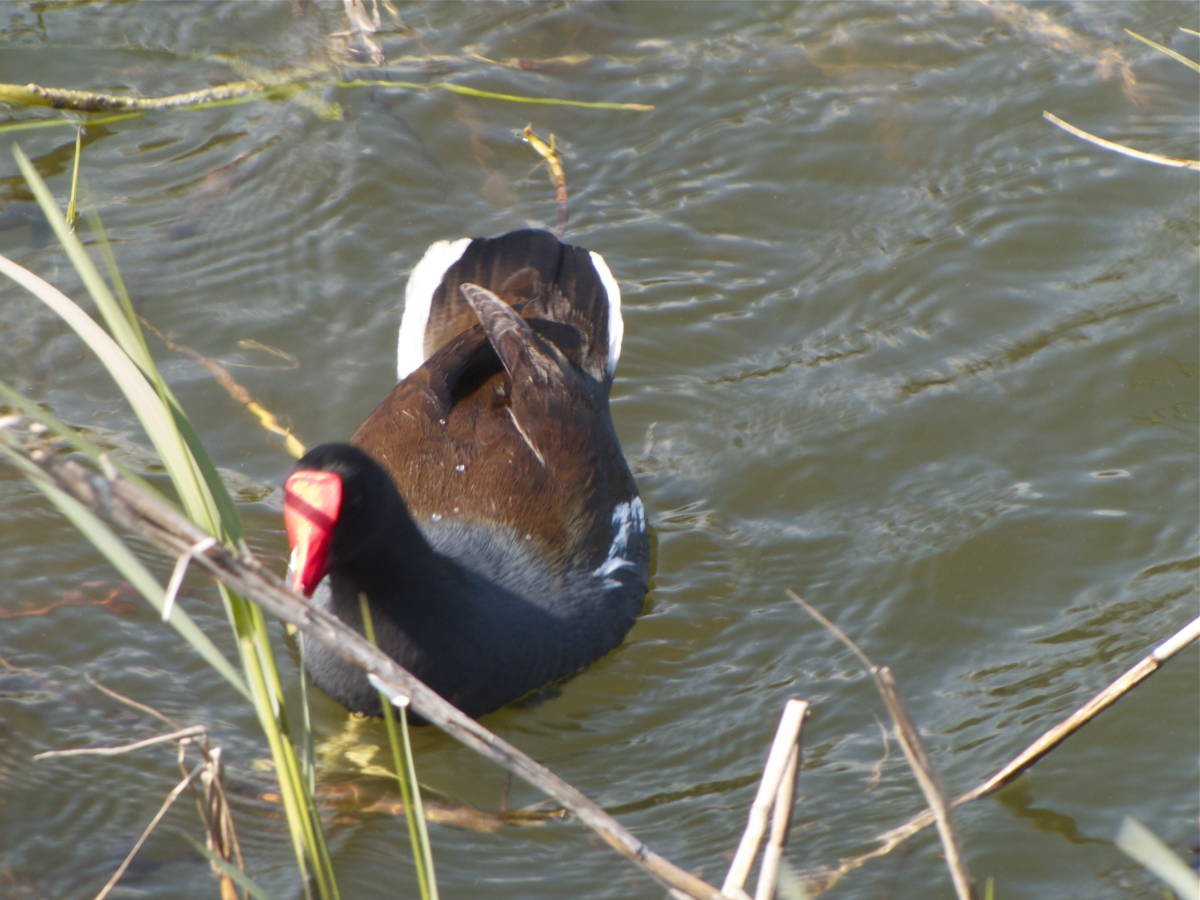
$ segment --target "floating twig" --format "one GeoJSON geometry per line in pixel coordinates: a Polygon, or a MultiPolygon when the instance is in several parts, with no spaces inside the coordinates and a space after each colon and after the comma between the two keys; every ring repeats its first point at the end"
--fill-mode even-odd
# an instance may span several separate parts
{"type": "MultiPolygon", "coordinates": [[[[443,81],[426,83],[375,79],[342,80],[329,76],[327,69],[302,68],[273,74],[271,80],[247,79],[193,91],[156,97],[139,97],[29,84],[0,83],[0,102],[30,107],[42,107],[86,113],[109,113],[113,115],[89,120],[85,124],[109,123],[155,111],[207,108],[266,99],[286,99],[308,89],[318,87],[374,87],[445,91],[471,97],[517,103],[625,111],[649,111],[654,109],[653,105],[599,101],[581,101],[558,98],[525,96],[485,90],[443,81]]],[[[79,126],[75,119],[50,119],[0,124],[0,133],[58,126],[79,126]]],[[[318,113],[327,117],[339,114],[336,105],[314,104],[318,113]]]]}
{"type": "Polygon", "coordinates": [[[164,743],[189,740],[206,735],[206,728],[201,725],[194,725],[166,734],[123,745],[108,747],[94,747],[44,751],[33,755],[32,760],[89,755],[104,756],[116,756],[164,743]]]}
{"type": "Polygon", "coordinates": [[[568,194],[562,158],[557,150],[555,136],[551,134],[548,146],[533,130],[531,124],[527,124],[522,133],[522,139],[533,148],[545,162],[552,182],[555,188],[555,198],[558,212],[556,230],[557,237],[564,238],[568,217],[568,194]]]}
{"type": "Polygon", "coordinates": [[[304,88],[305,82],[289,77],[286,82],[273,87],[254,79],[226,83],[193,91],[155,97],[140,97],[82,90],[50,87],[29,83],[23,85],[0,83],[0,102],[24,106],[36,106],[90,113],[99,112],[144,112],[177,109],[258,98],[270,92],[290,93],[304,88]]]}
{"type": "Polygon", "coordinates": [[[1102,148],[1136,159],[1164,166],[1200,171],[1200,160],[1193,160],[1170,157],[1138,150],[1100,137],[1068,123],[1048,111],[1043,111],[1043,118],[1072,135],[1102,148]]]}
{"type": "MultiPolygon", "coordinates": [[[[294,434],[291,429],[281,425],[275,415],[256,401],[246,388],[235,379],[221,363],[171,339],[146,319],[139,315],[140,322],[163,342],[168,348],[205,366],[228,395],[254,417],[265,430],[283,437],[286,451],[296,459],[304,455],[305,446],[294,434]]],[[[164,620],[170,610],[164,610],[164,620]]]]}

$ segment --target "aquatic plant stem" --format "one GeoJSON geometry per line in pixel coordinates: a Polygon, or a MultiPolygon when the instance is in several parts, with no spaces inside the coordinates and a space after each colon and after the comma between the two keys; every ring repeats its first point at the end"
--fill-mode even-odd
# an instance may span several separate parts
{"type": "MultiPolygon", "coordinates": [[[[721,898],[720,891],[651,850],[587,796],[446,701],[337,618],[317,608],[293,592],[244,549],[219,544],[195,555],[196,562],[241,596],[251,598],[272,615],[304,631],[307,639],[320,641],[333,652],[375,676],[391,695],[400,694],[411,697],[413,708],[430,723],[558,801],[615,850],[666,885],[694,898],[721,898]]],[[[159,498],[123,478],[89,470],[77,461],[45,453],[25,456],[27,461],[39,467],[53,482],[76,499],[173,556],[198,543],[206,533],[159,498]]],[[[8,445],[7,452],[20,456],[21,451],[8,445]]]]}
{"type": "MultiPolygon", "coordinates": [[[[952,808],[990,794],[1009,783],[1048,753],[1155,672],[1170,658],[1200,637],[1200,617],[1196,617],[1157,645],[1152,651],[1072,713],[1046,731],[998,771],[972,789],[953,798],[948,804],[952,808]]],[[[857,856],[842,860],[837,867],[813,874],[809,881],[810,889],[820,891],[829,889],[850,872],[862,866],[872,859],[886,855],[906,840],[936,822],[933,812],[926,808],[903,823],[877,836],[875,848],[857,856]]],[[[792,591],[788,596],[806,606],[792,591]]],[[[821,619],[825,618],[810,608],[810,613],[821,619]]]]}
{"type": "MultiPolygon", "coordinates": [[[[396,696],[381,688],[379,692],[382,710],[393,758],[393,766],[400,789],[421,896],[425,900],[437,900],[438,893],[430,843],[410,744],[406,709],[410,701],[407,695],[396,696]],[[401,727],[397,729],[394,708],[400,711],[401,727]]],[[[364,634],[372,646],[378,647],[370,607],[365,594],[359,594],[359,602],[364,634]]]]}
{"type": "Polygon", "coordinates": [[[780,789],[798,743],[800,730],[810,705],[805,701],[794,698],[787,701],[765,764],[759,787],[751,806],[747,824],[722,887],[722,892],[731,896],[744,895],[744,885],[767,827],[772,808],[779,802],[780,789]]]}
{"type": "Polygon", "coordinates": [[[875,665],[850,637],[817,609],[789,589],[788,595],[854,653],[867,668],[890,715],[901,747],[927,804],[927,812],[937,825],[952,883],[959,900],[971,900],[973,894],[957,836],[950,814],[950,808],[916,726],[906,708],[889,667],[875,665]]]}
{"type": "Polygon", "coordinates": [[[1180,159],[1142,151],[1100,137],[1075,126],[1047,111],[1042,111],[1043,118],[1065,131],[1081,139],[1100,147],[1134,159],[1165,166],[1200,171],[1200,160],[1180,159]]]}
{"type": "MultiPolygon", "coordinates": [[[[14,157],[53,230],[109,327],[108,332],[72,300],[28,270],[0,256],[0,269],[58,314],[82,338],[121,389],[159,455],[188,515],[205,533],[233,546],[243,546],[239,513],[197,434],[155,365],[126,295],[118,300],[99,273],[91,257],[66,222],[47,186],[18,146],[13,146],[14,157]]],[[[320,897],[338,897],[331,861],[319,825],[315,804],[305,788],[288,730],[281,681],[274,663],[266,621],[260,609],[221,585],[217,587],[236,639],[250,694],[273,756],[296,859],[301,872],[313,876],[320,897]]]]}

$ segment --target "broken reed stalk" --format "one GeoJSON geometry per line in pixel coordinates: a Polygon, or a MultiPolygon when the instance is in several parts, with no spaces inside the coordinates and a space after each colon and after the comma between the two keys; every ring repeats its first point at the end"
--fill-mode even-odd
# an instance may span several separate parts
{"type": "MultiPolygon", "coordinates": [[[[202,794],[197,800],[197,809],[205,826],[206,846],[217,857],[234,866],[240,872],[245,873],[244,860],[233,824],[232,813],[224,784],[224,772],[221,747],[202,750],[206,761],[200,775],[202,794]]],[[[213,871],[219,881],[222,899],[236,897],[236,890],[228,873],[223,871],[216,864],[212,864],[213,871]]]]}
{"type": "Polygon", "coordinates": [[[203,725],[193,725],[165,734],[127,744],[109,747],[91,747],[44,751],[34,754],[31,758],[35,761],[55,758],[90,755],[101,756],[116,756],[164,743],[171,743],[201,737],[207,733],[203,725]]]}
{"type": "Polygon", "coordinates": [[[947,803],[917,729],[905,707],[889,668],[875,665],[848,635],[815,608],[789,589],[787,594],[844,644],[866,665],[892,719],[901,747],[927,802],[927,814],[937,824],[952,882],[959,900],[971,900],[972,892],[947,803]]]}
{"type": "Polygon", "coordinates": [[[206,764],[201,762],[187,774],[171,791],[126,856],[93,900],[104,900],[115,887],[141,848],[175,801],[199,774],[206,764]]]}
{"type": "Polygon", "coordinates": [[[918,731],[904,703],[889,667],[872,667],[872,675],[888,710],[893,719],[902,749],[924,795],[929,809],[933,814],[946,856],[946,861],[957,896],[960,900],[972,900],[971,882],[963,861],[958,839],[950,815],[950,808],[918,731]]]}
{"type": "Polygon", "coordinates": [[[1200,615],[1157,646],[1137,663],[1060,722],[1048,730],[1005,766],[981,784],[953,800],[954,805],[967,802],[994,791],[1007,784],[1045,755],[1160,668],[1165,661],[1189,644],[1200,638],[1200,615]]]}
{"type": "Polygon", "coordinates": [[[795,789],[801,754],[801,743],[798,735],[797,740],[791,746],[780,782],[775,795],[769,840],[763,851],[754,900],[771,900],[775,897],[780,866],[790,827],[795,801],[795,789]]]}
{"type": "Polygon", "coordinates": [[[746,827],[722,887],[722,893],[729,896],[745,896],[744,885],[766,829],[772,808],[782,803],[790,810],[791,804],[791,789],[785,802],[781,790],[790,761],[796,760],[800,730],[809,705],[806,701],[793,698],[787,701],[761,778],[759,787],[751,806],[746,827]]]}
{"type": "MultiPolygon", "coordinates": [[[[87,681],[96,689],[121,703],[159,720],[175,729],[170,733],[115,747],[94,747],[40,752],[31,758],[36,760],[83,755],[114,756],[169,742],[176,744],[179,769],[183,780],[171,794],[151,823],[98,895],[103,898],[116,885],[146,839],[182,790],[199,776],[202,794],[196,798],[197,810],[205,829],[206,845],[211,853],[244,874],[244,861],[234,827],[224,784],[224,773],[220,747],[209,747],[206,727],[201,725],[183,727],[159,711],[88,677],[87,681]],[[200,753],[201,761],[195,771],[190,772],[184,762],[187,746],[194,746],[200,753]]],[[[212,868],[218,879],[222,900],[231,900],[238,895],[229,874],[214,864],[212,868]]]]}
{"type": "MultiPolygon", "coordinates": [[[[301,630],[309,640],[317,641],[370,674],[391,693],[409,696],[413,708],[436,727],[558,801],[615,850],[667,886],[693,898],[720,898],[720,891],[651,850],[591,799],[543,766],[454,707],[337,618],[303,600],[248,552],[217,544],[194,554],[194,560],[227,586],[257,603],[265,612],[301,630]]],[[[2,450],[38,467],[48,481],[90,509],[172,556],[188,551],[209,535],[159,498],[115,473],[95,473],[77,462],[41,451],[30,453],[9,443],[2,450]]]]}
{"type": "MultiPolygon", "coordinates": [[[[34,759],[84,754],[115,755],[166,742],[174,742],[177,747],[178,762],[182,778],[171,790],[120,864],[95,896],[94,900],[104,900],[115,888],[145,843],[175,802],[198,777],[203,788],[203,798],[198,801],[198,810],[205,827],[207,845],[214,854],[227,863],[236,862],[237,870],[244,871],[244,864],[229,813],[228,802],[223,788],[220,748],[208,748],[206,728],[198,725],[178,730],[170,734],[114,748],[80,748],[72,750],[50,751],[35,755],[34,759]],[[185,763],[186,748],[193,744],[200,750],[201,761],[189,771],[185,763]]],[[[222,898],[236,898],[237,894],[229,875],[213,865],[218,879],[222,898]]]]}
{"type": "MultiPolygon", "coordinates": [[[[952,808],[989,794],[1008,784],[1044,756],[1155,672],[1171,657],[1200,637],[1200,617],[1196,617],[1159,644],[1153,650],[1075,711],[1050,728],[999,770],[974,788],[953,798],[948,804],[952,808]]],[[[810,879],[810,887],[822,892],[833,887],[843,876],[876,858],[886,855],[906,840],[935,822],[934,814],[927,808],[903,823],[876,837],[877,847],[863,854],[845,860],[835,869],[822,871],[810,879]]],[[[844,637],[837,627],[793,592],[787,591],[789,595],[808,610],[811,615],[832,627],[834,633],[844,637]]]]}

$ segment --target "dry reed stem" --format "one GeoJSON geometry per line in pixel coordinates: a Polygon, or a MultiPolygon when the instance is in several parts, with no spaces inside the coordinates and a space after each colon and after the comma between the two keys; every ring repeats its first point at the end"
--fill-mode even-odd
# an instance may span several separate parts
{"type": "MultiPolygon", "coordinates": [[[[235,379],[222,364],[185,345],[175,342],[139,314],[138,320],[171,350],[203,365],[231,398],[253,416],[265,430],[283,437],[286,450],[294,458],[299,459],[305,452],[304,444],[287,428],[281,425],[273,414],[256,401],[246,388],[235,379]]],[[[163,619],[167,618],[170,609],[164,605],[163,619]]]]}
{"type": "MultiPolygon", "coordinates": [[[[202,796],[197,798],[197,810],[205,826],[206,846],[214,855],[244,872],[244,860],[233,824],[232,815],[224,785],[222,753],[220,746],[209,750],[205,748],[201,750],[205,764],[200,774],[202,796]]],[[[232,900],[237,894],[232,878],[213,863],[209,865],[219,880],[222,900],[232,900]]]]}
{"type": "MultiPolygon", "coordinates": [[[[339,656],[375,675],[392,693],[410,696],[413,708],[430,723],[558,801],[615,850],[664,884],[695,898],[720,898],[720,891],[654,852],[591,799],[537,762],[454,707],[337,618],[311,604],[288,589],[278,577],[247,552],[219,544],[195,555],[195,561],[233,590],[258,604],[265,612],[303,631],[307,638],[319,642],[339,656]]],[[[94,472],[75,461],[37,451],[27,454],[9,444],[2,451],[20,456],[37,466],[51,482],[90,509],[172,555],[180,554],[206,536],[205,532],[165,502],[124,479],[94,472]]]]}
{"type": "Polygon", "coordinates": [[[201,762],[174,787],[121,863],[93,900],[102,900],[109,895],[145,842],[175,801],[205,767],[205,763],[201,762]]]}
{"type": "Polygon", "coordinates": [[[747,824],[722,887],[722,893],[731,896],[744,896],[744,885],[766,829],[771,811],[778,799],[789,761],[796,748],[800,730],[809,705],[806,701],[793,698],[787,701],[765,764],[759,787],[750,809],[747,824]]]}
{"type": "Polygon", "coordinates": [[[790,589],[788,595],[820,622],[851,650],[867,667],[891,717],[902,749],[926,800],[930,817],[937,824],[952,882],[959,900],[971,900],[972,891],[946,801],[916,727],[906,709],[890,669],[875,665],[848,635],[790,589]]]}
{"type": "Polygon", "coordinates": [[[790,749],[782,778],[775,796],[770,835],[768,842],[763,851],[754,900],[772,900],[776,892],[780,866],[790,827],[792,813],[795,803],[795,788],[800,759],[800,744],[799,739],[790,749]]]}
{"type": "Polygon", "coordinates": [[[1170,157],[1138,150],[1100,137],[1068,123],[1048,111],[1043,111],[1043,118],[1067,132],[1089,143],[1131,158],[1169,167],[1183,168],[1200,172],[1200,160],[1192,160],[1170,157]]]}
{"type": "Polygon", "coordinates": [[[170,733],[156,736],[132,743],[109,747],[74,748],[39,752],[31,758],[36,761],[55,758],[89,755],[104,756],[116,756],[164,743],[187,740],[202,737],[207,733],[203,725],[193,725],[170,733]]]}
{"type": "MultiPolygon", "coordinates": [[[[952,808],[989,794],[1006,785],[1156,671],[1172,656],[1200,637],[1200,617],[1197,617],[1164,640],[1136,664],[1064,719],[1050,728],[997,772],[971,790],[957,796],[949,802],[952,808]]],[[[934,814],[926,808],[901,824],[875,837],[878,846],[864,854],[843,860],[838,867],[809,874],[808,882],[811,889],[820,892],[833,887],[843,876],[876,858],[886,855],[906,840],[935,822],[934,814]]],[[[789,590],[789,595],[803,605],[809,606],[789,590]]],[[[818,620],[828,621],[813,609],[818,620]]]]}
{"type": "Polygon", "coordinates": [[[180,728],[178,723],[156,709],[131,698],[95,680],[89,675],[85,674],[85,678],[91,686],[112,698],[160,721],[176,729],[180,728]]]}
{"type": "Polygon", "coordinates": [[[215,538],[209,537],[202,540],[179,556],[177,560],[165,591],[162,607],[161,619],[165,622],[169,621],[171,613],[189,563],[195,553],[203,551],[216,543],[215,538]]]}
{"type": "Polygon", "coordinates": [[[961,900],[972,900],[971,883],[963,861],[958,839],[950,815],[950,809],[924,745],[899,692],[890,667],[873,667],[872,674],[895,724],[901,747],[920,786],[930,810],[934,816],[946,856],[946,861],[957,896],[961,900]]]}
{"type": "Polygon", "coordinates": [[[977,787],[955,799],[954,806],[992,792],[1005,785],[1076,731],[1114,703],[1159,668],[1168,659],[1200,636],[1200,615],[1161,643],[1132,667],[1059,723],[1049,729],[1009,763],[977,787]]]}
{"type": "MultiPolygon", "coordinates": [[[[118,747],[104,748],[82,748],[59,751],[48,751],[34,755],[33,760],[86,754],[107,756],[120,754],[171,741],[176,742],[180,772],[186,782],[194,780],[195,772],[189,774],[185,764],[186,746],[196,746],[201,756],[199,771],[203,797],[197,797],[197,809],[205,828],[206,844],[213,853],[244,872],[244,862],[237,839],[227,798],[224,788],[221,749],[208,747],[206,727],[198,725],[181,728],[174,720],[155,709],[85,676],[93,687],[114,699],[175,728],[175,732],[118,747]]],[[[236,897],[236,889],[229,874],[212,865],[213,870],[219,881],[222,900],[231,900],[236,897]]],[[[126,866],[137,852],[136,846],[126,860],[126,866]]],[[[120,880],[120,870],[113,878],[120,880]]],[[[105,887],[110,891],[115,881],[105,887]]]]}

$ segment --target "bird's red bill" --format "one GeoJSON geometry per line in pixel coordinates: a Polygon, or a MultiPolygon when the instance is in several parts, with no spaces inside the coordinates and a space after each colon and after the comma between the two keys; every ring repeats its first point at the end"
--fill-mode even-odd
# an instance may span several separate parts
{"type": "Polygon", "coordinates": [[[328,570],[332,532],[340,511],[342,500],[342,482],[340,477],[332,472],[300,470],[292,473],[285,481],[284,522],[292,554],[290,563],[291,587],[307,596],[311,594],[328,570]]]}

